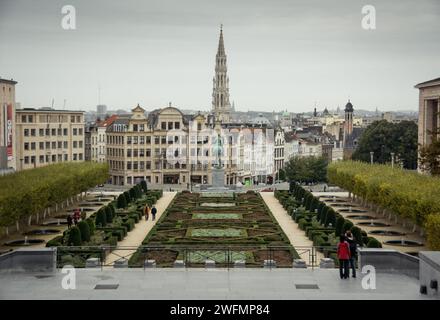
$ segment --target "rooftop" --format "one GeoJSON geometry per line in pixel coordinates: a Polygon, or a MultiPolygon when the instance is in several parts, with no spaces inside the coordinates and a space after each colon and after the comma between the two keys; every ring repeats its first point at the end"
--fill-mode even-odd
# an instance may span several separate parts
{"type": "Polygon", "coordinates": [[[433,86],[440,85],[440,78],[437,78],[430,80],[420,83],[416,85],[415,84],[415,88],[423,88],[433,86]]]}
{"type": "Polygon", "coordinates": [[[28,108],[16,109],[16,112],[20,113],[21,112],[43,112],[70,113],[83,113],[86,111],[76,110],[62,110],[45,107],[41,107],[43,108],[28,108]]]}

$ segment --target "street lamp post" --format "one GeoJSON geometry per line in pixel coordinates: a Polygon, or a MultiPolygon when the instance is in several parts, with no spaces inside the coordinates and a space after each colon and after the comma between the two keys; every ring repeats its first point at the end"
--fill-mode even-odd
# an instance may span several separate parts
{"type": "Polygon", "coordinates": [[[373,163],[373,159],[374,153],[372,150],[370,153],[370,161],[372,165],[373,163]]]}

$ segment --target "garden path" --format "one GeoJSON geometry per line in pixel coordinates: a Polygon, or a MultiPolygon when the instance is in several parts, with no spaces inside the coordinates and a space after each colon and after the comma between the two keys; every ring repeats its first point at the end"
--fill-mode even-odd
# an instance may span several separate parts
{"type": "Polygon", "coordinates": [[[106,257],[105,264],[107,266],[111,266],[114,262],[122,257],[129,259],[133,253],[137,250],[137,247],[141,245],[144,239],[149,232],[160,218],[177,193],[178,192],[163,192],[163,196],[159,199],[155,205],[158,211],[155,222],[151,220],[151,213],[148,221],[146,221],[144,217],[136,224],[134,229],[128,233],[128,234],[122,241],[118,242],[118,247],[133,247],[133,249],[119,249],[115,250],[110,254],[106,257]]]}
{"type": "MultiPolygon", "coordinates": [[[[263,199],[280,225],[282,229],[288,238],[291,244],[296,250],[302,259],[308,263],[310,262],[309,256],[310,252],[308,248],[313,248],[313,242],[306,236],[304,231],[300,229],[297,223],[290,217],[286,211],[275,197],[273,192],[260,192],[263,199]]],[[[315,251],[318,264],[324,256],[321,252],[315,251]]]]}

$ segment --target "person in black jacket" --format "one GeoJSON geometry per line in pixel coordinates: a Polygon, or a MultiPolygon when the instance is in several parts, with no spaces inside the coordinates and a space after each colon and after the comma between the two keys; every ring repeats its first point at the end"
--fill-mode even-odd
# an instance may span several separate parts
{"type": "Polygon", "coordinates": [[[352,231],[347,231],[345,235],[346,240],[349,244],[350,250],[350,256],[349,263],[352,270],[352,277],[355,278],[356,278],[356,268],[357,250],[357,245],[356,240],[351,232],[352,231]]]}
{"type": "Polygon", "coordinates": [[[154,222],[157,212],[157,210],[155,206],[153,206],[152,210],[151,208],[152,219],[154,222]]]}

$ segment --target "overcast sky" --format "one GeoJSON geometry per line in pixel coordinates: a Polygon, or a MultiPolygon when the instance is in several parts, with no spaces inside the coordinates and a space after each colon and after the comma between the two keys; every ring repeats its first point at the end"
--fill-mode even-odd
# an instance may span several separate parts
{"type": "Polygon", "coordinates": [[[62,0],[0,0],[0,77],[17,80],[16,100],[26,107],[50,106],[53,97],[57,108],[63,107],[64,98],[68,109],[94,110],[98,100],[98,88],[101,87],[101,103],[106,104],[112,109],[129,109],[139,103],[148,110],[165,106],[170,100],[176,107],[203,110],[211,109],[212,82],[220,23],[224,24],[224,36],[230,82],[230,100],[235,102],[237,110],[288,110],[292,112],[310,111],[317,102],[318,109],[343,107],[349,97],[355,108],[389,110],[418,108],[418,94],[414,84],[440,76],[440,0],[214,0],[126,0],[122,1],[62,0]],[[377,29],[368,31],[361,28],[362,7],[368,4],[375,5],[377,29]],[[61,29],[62,5],[70,4],[76,7],[76,30],[61,29]]]}

